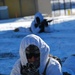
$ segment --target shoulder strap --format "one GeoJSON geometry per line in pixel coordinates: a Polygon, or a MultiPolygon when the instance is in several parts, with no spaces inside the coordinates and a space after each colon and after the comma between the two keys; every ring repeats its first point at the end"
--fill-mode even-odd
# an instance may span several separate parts
{"type": "Polygon", "coordinates": [[[21,75],[22,75],[22,70],[23,68],[21,62],[20,65],[20,71],[21,75]]]}
{"type": "Polygon", "coordinates": [[[46,65],[43,73],[41,74],[46,75],[46,70],[50,60],[50,56],[49,58],[46,65]]]}
{"type": "Polygon", "coordinates": [[[21,62],[20,64],[20,74],[23,75],[24,75],[25,67],[26,66],[22,66],[21,62]]]}

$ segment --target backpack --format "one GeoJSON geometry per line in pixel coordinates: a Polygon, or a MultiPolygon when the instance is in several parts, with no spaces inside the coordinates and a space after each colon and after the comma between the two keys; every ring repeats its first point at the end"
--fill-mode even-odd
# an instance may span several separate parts
{"type": "Polygon", "coordinates": [[[58,61],[62,67],[62,63],[60,58],[56,56],[54,56],[50,54],[49,57],[51,57],[58,61]]]}
{"type": "MultiPolygon", "coordinates": [[[[49,57],[51,57],[58,61],[60,64],[62,68],[62,64],[61,59],[56,56],[54,56],[50,54],[49,57]]],[[[63,75],[72,75],[67,72],[63,72],[63,75]]],[[[44,74],[45,75],[46,75],[46,69],[44,74]]],[[[46,68],[47,68],[47,67],[46,66],[46,68]]]]}
{"type": "MultiPolygon", "coordinates": [[[[50,58],[53,58],[59,62],[62,68],[62,66],[61,59],[56,56],[54,56],[50,54],[49,57],[49,58],[44,70],[43,75],[46,75],[46,71],[48,64],[50,60],[50,58]]],[[[63,72],[63,75],[72,75],[67,72],[63,72]]]]}
{"type": "Polygon", "coordinates": [[[61,59],[56,56],[54,56],[50,54],[49,57],[49,58],[44,70],[43,75],[46,75],[46,70],[50,60],[50,58],[53,58],[59,62],[62,67],[61,59]]]}

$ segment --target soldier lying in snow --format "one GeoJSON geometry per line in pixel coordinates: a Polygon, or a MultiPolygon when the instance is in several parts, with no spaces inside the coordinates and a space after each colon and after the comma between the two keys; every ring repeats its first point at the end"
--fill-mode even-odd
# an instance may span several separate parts
{"type": "Polygon", "coordinates": [[[36,34],[37,33],[46,32],[50,32],[50,28],[48,24],[48,22],[51,22],[52,20],[47,21],[47,20],[43,18],[42,14],[39,12],[35,14],[35,17],[31,24],[31,31],[36,34]]]}
{"type": "Polygon", "coordinates": [[[31,27],[27,28],[20,27],[15,29],[14,32],[20,32],[18,31],[23,32],[28,32],[36,34],[38,33],[47,32],[51,32],[50,25],[49,26],[48,22],[52,22],[53,20],[52,19],[48,21],[47,20],[43,18],[42,14],[39,12],[37,14],[36,12],[34,19],[31,24],[31,27]]]}

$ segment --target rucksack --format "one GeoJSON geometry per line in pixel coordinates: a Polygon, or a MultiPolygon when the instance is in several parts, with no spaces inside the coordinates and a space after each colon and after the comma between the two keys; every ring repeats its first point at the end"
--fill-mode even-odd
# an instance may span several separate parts
{"type": "Polygon", "coordinates": [[[43,75],[46,75],[46,70],[50,60],[50,58],[53,58],[59,62],[62,67],[61,59],[56,56],[54,56],[50,54],[49,57],[49,58],[44,70],[43,75]]]}
{"type": "Polygon", "coordinates": [[[54,56],[50,54],[49,57],[51,57],[58,61],[62,67],[62,63],[60,58],[56,56],[54,56]]]}
{"type": "MultiPolygon", "coordinates": [[[[50,54],[49,57],[51,57],[58,61],[60,64],[62,68],[62,64],[61,59],[56,56],[54,56],[50,54]]],[[[63,72],[63,75],[72,75],[67,72],[63,72]]],[[[46,71],[47,67],[44,68],[46,68],[44,72],[44,75],[46,75],[46,71]]],[[[48,65],[47,63],[46,67],[48,65]]],[[[48,62],[49,64],[49,61],[48,62]]]]}
{"type": "MultiPolygon", "coordinates": [[[[60,58],[56,56],[54,56],[50,54],[49,57],[51,57],[58,61],[60,64],[62,68],[62,63],[60,58]]],[[[72,75],[67,72],[63,72],[63,75],[72,75]]],[[[44,75],[46,75],[46,72],[47,66],[44,72],[44,75]]],[[[48,63],[49,63],[49,62],[48,61],[48,63]]],[[[47,63],[47,65],[48,65],[48,64],[47,63]]]]}

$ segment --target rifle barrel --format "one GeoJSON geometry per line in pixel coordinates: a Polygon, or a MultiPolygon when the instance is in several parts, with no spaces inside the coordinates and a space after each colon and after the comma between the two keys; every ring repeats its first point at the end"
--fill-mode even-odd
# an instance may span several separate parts
{"type": "Polygon", "coordinates": [[[46,22],[52,22],[54,20],[52,19],[53,20],[49,20],[46,22]]]}

